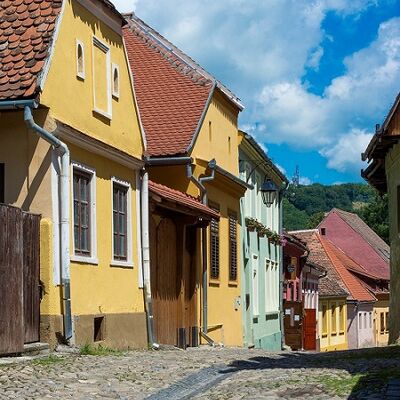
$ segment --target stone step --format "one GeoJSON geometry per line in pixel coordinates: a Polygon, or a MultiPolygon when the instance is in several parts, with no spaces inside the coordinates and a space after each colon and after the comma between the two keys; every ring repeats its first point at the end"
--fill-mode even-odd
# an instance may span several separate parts
{"type": "Polygon", "coordinates": [[[50,347],[48,343],[35,342],[35,343],[24,344],[24,349],[22,353],[22,355],[27,356],[46,355],[50,353],[50,347]]]}

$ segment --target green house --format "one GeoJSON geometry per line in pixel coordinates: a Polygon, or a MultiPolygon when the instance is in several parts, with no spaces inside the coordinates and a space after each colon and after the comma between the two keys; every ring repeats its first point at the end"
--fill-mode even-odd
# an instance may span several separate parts
{"type": "Polygon", "coordinates": [[[282,193],[288,182],[286,178],[278,168],[272,162],[257,142],[249,135],[244,132],[239,132],[239,169],[241,178],[252,186],[241,200],[242,252],[242,264],[241,268],[243,324],[244,346],[260,348],[270,350],[281,350],[282,346],[281,312],[282,296],[282,235],[282,193]]]}

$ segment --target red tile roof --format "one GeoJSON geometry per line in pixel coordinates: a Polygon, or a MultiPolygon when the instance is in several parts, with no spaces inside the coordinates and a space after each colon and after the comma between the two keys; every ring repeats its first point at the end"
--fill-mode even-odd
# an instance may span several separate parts
{"type": "Polygon", "coordinates": [[[151,34],[135,19],[130,19],[123,31],[130,65],[133,77],[139,109],[147,143],[146,156],[170,156],[186,154],[195,135],[209,97],[213,93],[214,82],[201,74],[178,57],[151,34]]]}
{"type": "Polygon", "coordinates": [[[207,206],[202,203],[197,199],[187,194],[158,183],[149,180],[149,191],[159,196],[164,199],[174,202],[196,210],[201,212],[209,217],[218,219],[220,218],[219,214],[207,206]]]}
{"type": "Polygon", "coordinates": [[[57,17],[61,10],[62,0],[1,0],[0,5],[0,100],[13,99],[25,99],[34,98],[38,93],[38,79],[43,69],[47,57],[48,57],[57,17]]]}
{"type": "Polygon", "coordinates": [[[319,238],[318,230],[307,230],[305,231],[299,231],[289,232],[306,243],[310,252],[308,256],[307,261],[314,263],[323,267],[327,271],[327,275],[319,280],[319,293],[321,297],[347,297],[349,293],[345,285],[328,255],[327,254],[319,238]]]}
{"type": "Polygon", "coordinates": [[[385,280],[390,280],[390,275],[389,254],[390,250],[389,246],[359,217],[355,214],[336,209],[332,209],[325,217],[318,228],[325,228],[325,237],[331,241],[335,246],[339,248],[348,256],[361,266],[370,274],[385,280]]]}
{"type": "Polygon", "coordinates": [[[347,265],[353,265],[355,262],[348,257],[330,241],[324,238],[320,237],[320,240],[326,252],[351,295],[354,300],[361,301],[376,301],[376,299],[362,283],[359,279],[355,276],[347,269],[347,265]]]}

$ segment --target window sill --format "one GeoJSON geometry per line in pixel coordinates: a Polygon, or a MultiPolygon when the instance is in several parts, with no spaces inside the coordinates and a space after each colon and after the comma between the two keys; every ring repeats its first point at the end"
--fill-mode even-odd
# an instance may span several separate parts
{"type": "Polygon", "coordinates": [[[220,281],[219,279],[211,278],[209,280],[209,286],[219,287],[220,285],[220,281]]]}
{"type": "Polygon", "coordinates": [[[238,286],[238,282],[236,281],[229,281],[228,284],[229,287],[236,287],[238,286]]]}
{"type": "Polygon", "coordinates": [[[275,315],[280,314],[280,311],[278,310],[276,311],[269,311],[264,314],[267,316],[271,316],[275,315]]]}
{"type": "Polygon", "coordinates": [[[110,266],[113,267],[131,268],[135,267],[132,261],[125,261],[113,260],[110,262],[110,266]]]}
{"type": "Polygon", "coordinates": [[[98,259],[93,257],[87,257],[75,255],[74,255],[70,257],[70,261],[84,264],[98,265],[98,259]]]}
{"type": "Polygon", "coordinates": [[[108,119],[109,121],[110,119],[111,121],[112,117],[111,113],[100,110],[100,109],[95,108],[94,107],[93,112],[103,117],[108,119]]]}

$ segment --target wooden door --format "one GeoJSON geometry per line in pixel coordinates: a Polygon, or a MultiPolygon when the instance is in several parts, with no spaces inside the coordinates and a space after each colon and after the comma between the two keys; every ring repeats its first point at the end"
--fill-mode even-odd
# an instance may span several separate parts
{"type": "Polygon", "coordinates": [[[180,288],[177,272],[177,242],[176,238],[177,234],[175,222],[168,218],[163,218],[156,229],[154,220],[151,225],[151,258],[152,262],[151,273],[151,284],[153,305],[154,325],[156,339],[160,344],[177,345],[178,310],[178,303],[180,288]]]}
{"type": "Polygon", "coordinates": [[[24,343],[30,343],[39,341],[40,321],[40,284],[39,280],[40,270],[40,253],[39,246],[40,224],[40,216],[26,213],[23,213],[23,297],[24,319],[24,343]]]}
{"type": "Polygon", "coordinates": [[[289,301],[284,301],[284,329],[285,343],[293,349],[291,350],[298,350],[303,348],[302,340],[302,331],[303,315],[302,317],[303,306],[301,302],[289,301]]]}
{"type": "Polygon", "coordinates": [[[0,205],[0,292],[1,296],[0,307],[0,354],[4,354],[17,353],[23,351],[24,341],[23,314],[23,246],[22,211],[18,208],[0,205]]]}
{"type": "Polygon", "coordinates": [[[303,328],[303,346],[305,350],[316,350],[316,309],[304,309],[303,328]]]}

